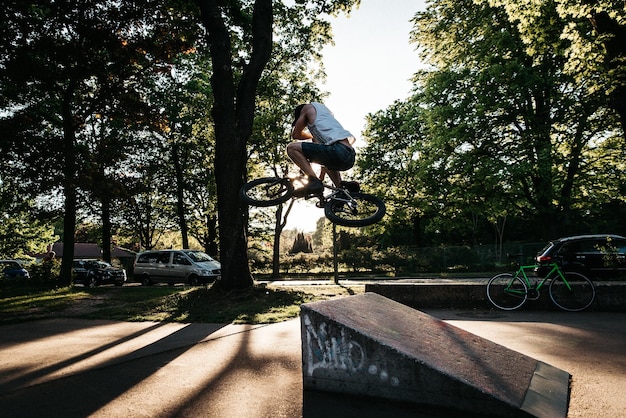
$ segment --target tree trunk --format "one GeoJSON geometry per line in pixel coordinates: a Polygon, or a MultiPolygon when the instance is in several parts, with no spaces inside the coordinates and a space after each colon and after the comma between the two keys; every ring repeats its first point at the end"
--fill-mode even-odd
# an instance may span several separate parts
{"type": "Polygon", "coordinates": [[[188,228],[185,216],[184,193],[184,177],[181,163],[180,146],[177,142],[172,146],[172,159],[175,171],[175,182],[177,202],[176,203],[177,212],[182,240],[182,247],[185,249],[189,249],[188,228]]]}
{"type": "Polygon", "coordinates": [[[283,227],[282,220],[282,211],[284,205],[280,204],[277,209],[275,216],[275,229],[273,245],[272,266],[272,273],[271,275],[272,279],[278,279],[280,276],[280,240],[283,227]]]}
{"type": "Polygon", "coordinates": [[[206,253],[214,257],[218,257],[217,229],[217,220],[215,216],[207,216],[207,235],[206,240],[204,244],[206,253]]]}
{"type": "Polygon", "coordinates": [[[283,216],[284,205],[282,204],[279,205],[275,214],[275,224],[273,248],[272,267],[272,275],[271,277],[275,279],[280,277],[280,241],[281,235],[285,227],[290,213],[292,209],[294,204],[294,200],[291,200],[283,216]]]}
{"type": "Polygon", "coordinates": [[[64,205],[63,238],[63,256],[61,262],[59,285],[63,286],[67,286],[71,284],[74,253],[75,234],[77,205],[76,188],[75,126],[71,107],[76,86],[76,82],[72,80],[65,92],[61,105],[61,110],[63,121],[63,189],[65,198],[64,205]]]}
{"type": "Polygon", "coordinates": [[[111,263],[112,258],[111,251],[112,244],[111,235],[111,200],[110,191],[104,190],[101,197],[102,213],[102,242],[103,260],[107,262],[111,263]]]}
{"type": "Polygon", "coordinates": [[[215,165],[217,191],[220,244],[220,260],[222,267],[222,279],[220,285],[227,289],[239,289],[250,287],[253,283],[248,263],[246,227],[247,223],[247,207],[239,200],[239,191],[245,180],[247,155],[246,150],[247,140],[251,134],[254,115],[256,90],[262,72],[270,57],[272,45],[272,29],[273,19],[272,0],[255,0],[252,23],[252,51],[249,62],[244,66],[239,83],[236,82],[232,59],[233,54],[229,31],[223,18],[227,12],[220,7],[221,2],[214,0],[197,0],[204,26],[207,30],[213,71],[211,82],[215,100],[212,112],[215,125],[216,148],[215,165]]]}

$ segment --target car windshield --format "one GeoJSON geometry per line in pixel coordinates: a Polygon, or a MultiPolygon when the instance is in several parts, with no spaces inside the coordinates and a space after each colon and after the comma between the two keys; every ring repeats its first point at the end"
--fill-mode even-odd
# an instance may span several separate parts
{"type": "Polygon", "coordinates": [[[190,259],[196,262],[204,262],[215,261],[210,256],[203,252],[199,251],[188,251],[186,253],[190,259]]]}
{"type": "Polygon", "coordinates": [[[85,262],[86,266],[87,266],[91,268],[98,268],[103,269],[111,266],[107,263],[106,262],[97,260],[93,260],[86,263],[85,262]]]}

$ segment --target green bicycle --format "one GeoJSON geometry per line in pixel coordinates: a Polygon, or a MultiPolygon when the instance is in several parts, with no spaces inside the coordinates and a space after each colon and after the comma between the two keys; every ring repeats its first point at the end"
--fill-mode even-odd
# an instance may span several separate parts
{"type": "Polygon", "coordinates": [[[591,280],[578,272],[562,272],[557,263],[553,263],[548,266],[552,268],[545,277],[532,284],[526,272],[534,269],[536,265],[520,265],[515,274],[505,273],[492,277],[487,284],[487,296],[490,302],[497,308],[508,311],[518,309],[528,300],[537,300],[540,295],[540,289],[550,280],[548,289],[551,300],[558,307],[566,311],[581,311],[589,307],[595,299],[595,288],[591,280]]]}

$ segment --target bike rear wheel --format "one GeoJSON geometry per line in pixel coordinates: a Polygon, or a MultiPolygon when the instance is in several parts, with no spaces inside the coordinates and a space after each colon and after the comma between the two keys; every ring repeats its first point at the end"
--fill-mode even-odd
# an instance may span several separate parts
{"type": "Polygon", "coordinates": [[[490,279],[487,285],[487,296],[490,302],[497,308],[508,311],[518,309],[526,302],[528,295],[528,291],[526,283],[521,278],[508,273],[504,273],[495,276],[490,279]]]}
{"type": "Polygon", "coordinates": [[[291,182],[286,178],[269,177],[256,179],[244,184],[240,191],[240,197],[242,201],[249,205],[254,206],[264,207],[276,205],[283,203],[290,199],[293,195],[294,188],[291,182]]]}
{"type": "Polygon", "coordinates": [[[339,193],[338,195],[331,198],[324,208],[325,215],[331,222],[341,226],[354,227],[359,227],[373,224],[381,220],[384,216],[386,212],[386,208],[384,202],[376,196],[362,193],[350,193],[349,196],[343,193],[339,193]]]}
{"type": "Polygon", "coordinates": [[[581,311],[589,307],[593,302],[595,298],[595,288],[592,282],[588,278],[581,274],[573,272],[565,272],[565,282],[562,277],[558,276],[551,280],[549,288],[549,293],[553,303],[561,309],[568,311],[581,311]]]}

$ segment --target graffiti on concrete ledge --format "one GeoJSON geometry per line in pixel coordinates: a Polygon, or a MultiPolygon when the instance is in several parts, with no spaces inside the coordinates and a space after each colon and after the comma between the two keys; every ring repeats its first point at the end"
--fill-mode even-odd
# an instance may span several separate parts
{"type": "MultiPolygon", "coordinates": [[[[347,330],[343,327],[329,331],[329,327],[326,323],[322,323],[316,328],[312,323],[308,315],[303,316],[306,332],[306,342],[307,348],[305,356],[306,366],[306,373],[311,377],[316,369],[333,369],[354,372],[363,371],[367,362],[366,352],[360,344],[350,338],[347,330]]],[[[398,377],[390,376],[385,368],[375,364],[370,364],[367,368],[367,373],[378,376],[381,380],[397,387],[400,383],[398,377]]]]}

